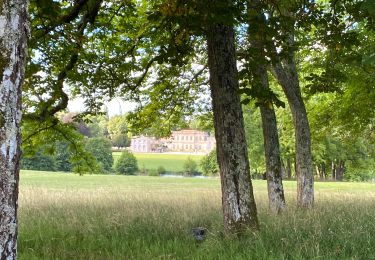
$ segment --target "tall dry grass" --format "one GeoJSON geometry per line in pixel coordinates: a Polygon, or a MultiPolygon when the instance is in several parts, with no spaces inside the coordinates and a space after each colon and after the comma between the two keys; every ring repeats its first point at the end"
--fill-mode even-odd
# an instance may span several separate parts
{"type": "Polygon", "coordinates": [[[109,176],[82,176],[45,173],[21,172],[20,205],[20,259],[312,259],[375,259],[375,190],[375,185],[355,183],[316,183],[316,207],[309,211],[295,209],[295,182],[285,182],[288,209],[282,216],[275,216],[269,213],[267,207],[267,194],[265,182],[255,181],[254,186],[261,227],[261,232],[249,232],[239,239],[225,236],[222,231],[221,200],[220,184],[218,179],[210,179],[109,176]],[[191,233],[191,228],[201,226],[207,228],[207,239],[201,243],[196,242],[191,233]]]}

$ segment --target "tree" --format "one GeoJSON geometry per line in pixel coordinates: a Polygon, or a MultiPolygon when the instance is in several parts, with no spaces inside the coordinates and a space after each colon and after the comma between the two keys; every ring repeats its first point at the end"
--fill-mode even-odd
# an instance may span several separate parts
{"type": "Polygon", "coordinates": [[[27,21],[27,11],[28,1],[16,0],[5,0],[0,2],[0,99],[0,200],[0,259],[17,259],[17,239],[18,223],[17,214],[19,175],[20,149],[21,138],[20,134],[20,124],[22,114],[21,109],[21,87],[24,77],[25,60],[27,51],[27,33],[29,29],[27,21]]]}
{"type": "Polygon", "coordinates": [[[203,157],[200,162],[200,165],[202,169],[203,173],[203,175],[208,176],[217,176],[219,172],[219,167],[218,167],[216,150],[213,150],[208,154],[203,157]]]}
{"type": "Polygon", "coordinates": [[[91,138],[87,140],[86,144],[86,148],[88,152],[92,153],[103,170],[108,172],[112,170],[113,160],[112,152],[111,148],[112,148],[110,140],[106,138],[102,137],[97,137],[99,138],[91,138]]]}
{"type": "Polygon", "coordinates": [[[120,156],[116,162],[114,167],[117,173],[118,172],[119,174],[130,175],[134,175],[138,170],[138,166],[136,157],[130,152],[128,151],[123,151],[120,156]]]}
{"type": "MultiPolygon", "coordinates": [[[[259,228],[258,223],[256,206],[253,193],[246,143],[243,117],[239,94],[239,87],[236,63],[236,54],[234,40],[233,17],[231,17],[227,23],[222,22],[218,23],[213,22],[206,27],[207,32],[206,36],[208,51],[208,65],[210,73],[210,85],[214,118],[215,133],[217,149],[217,156],[219,164],[221,179],[223,199],[224,227],[229,232],[241,232],[247,227],[259,228]]],[[[216,6],[212,1],[208,1],[210,10],[215,10],[213,14],[227,13],[223,10],[231,10],[233,2],[229,1],[223,1],[221,5],[216,6]]],[[[220,20],[220,16],[215,18],[220,20]]]]}
{"type": "Polygon", "coordinates": [[[107,126],[108,132],[112,142],[112,145],[118,147],[126,147],[130,145],[130,141],[127,135],[128,129],[127,130],[127,125],[126,116],[113,116],[115,117],[110,118],[107,126]]]}
{"type": "Polygon", "coordinates": [[[249,58],[245,62],[248,68],[251,80],[253,90],[250,94],[256,95],[257,104],[260,108],[262,123],[266,169],[266,175],[268,188],[269,206],[270,210],[274,212],[279,213],[285,209],[285,201],[282,180],[282,171],[277,124],[273,101],[276,99],[270,90],[267,69],[268,63],[266,59],[265,48],[266,34],[265,17],[260,6],[260,1],[250,1],[248,8],[249,22],[248,36],[250,45],[249,58]]]}
{"type": "Polygon", "coordinates": [[[185,173],[189,175],[195,175],[197,172],[197,163],[190,157],[188,157],[185,161],[183,167],[185,173]]]}

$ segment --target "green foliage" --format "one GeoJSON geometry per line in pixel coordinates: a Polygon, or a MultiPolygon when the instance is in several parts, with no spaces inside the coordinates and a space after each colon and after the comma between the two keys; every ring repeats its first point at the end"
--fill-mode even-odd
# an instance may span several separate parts
{"type": "Polygon", "coordinates": [[[94,157],[89,153],[85,149],[83,136],[77,132],[75,126],[69,123],[64,124],[54,119],[49,119],[42,122],[25,119],[22,125],[22,131],[23,137],[22,150],[24,158],[33,157],[38,154],[40,155],[45,154],[53,156],[56,164],[56,170],[63,171],[71,170],[80,174],[89,173],[94,173],[98,171],[98,166],[94,157]]]}
{"type": "Polygon", "coordinates": [[[107,127],[108,121],[108,117],[105,115],[89,115],[84,117],[84,121],[85,121],[90,133],[90,137],[108,137],[108,131],[107,127]]]}
{"type": "Polygon", "coordinates": [[[34,156],[30,157],[22,157],[21,162],[21,169],[29,170],[50,171],[56,171],[58,168],[55,157],[54,156],[49,154],[45,154],[41,148],[34,156]]]}
{"type": "Polygon", "coordinates": [[[112,145],[119,148],[126,147],[130,146],[130,141],[126,134],[116,134],[111,136],[111,141],[112,145]]]}
{"type": "Polygon", "coordinates": [[[161,175],[166,174],[166,170],[163,166],[159,166],[157,169],[158,176],[159,175],[161,175]]]}
{"type": "Polygon", "coordinates": [[[203,157],[200,162],[200,165],[203,172],[203,175],[208,176],[217,176],[219,173],[219,167],[217,161],[217,157],[216,150],[213,150],[208,154],[203,157]]]}
{"type": "Polygon", "coordinates": [[[264,151],[263,136],[261,120],[259,109],[256,109],[249,106],[244,107],[244,112],[245,130],[247,146],[249,156],[250,164],[250,168],[252,172],[261,172],[265,171],[265,164],[264,151]]]}
{"type": "Polygon", "coordinates": [[[165,174],[167,172],[163,166],[160,166],[156,169],[152,169],[148,170],[148,176],[159,176],[165,174]]]}
{"type": "Polygon", "coordinates": [[[130,152],[128,151],[123,151],[120,156],[115,163],[115,165],[114,167],[117,173],[125,175],[134,175],[138,170],[138,166],[136,157],[130,152]]]}
{"type": "Polygon", "coordinates": [[[112,152],[112,148],[111,141],[106,138],[102,137],[98,137],[96,138],[91,138],[87,139],[86,144],[86,150],[92,154],[95,158],[102,169],[103,170],[109,172],[112,170],[113,161],[112,152]]]}
{"type": "Polygon", "coordinates": [[[191,176],[192,175],[196,175],[198,174],[197,167],[198,166],[196,162],[190,157],[188,157],[185,161],[183,166],[184,170],[184,173],[191,176]]]}

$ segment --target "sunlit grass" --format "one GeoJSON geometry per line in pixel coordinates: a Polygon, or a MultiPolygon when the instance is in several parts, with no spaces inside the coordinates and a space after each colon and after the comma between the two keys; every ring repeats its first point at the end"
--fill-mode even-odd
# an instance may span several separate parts
{"type": "MultiPolygon", "coordinates": [[[[156,169],[162,165],[167,171],[172,172],[180,172],[184,170],[183,166],[188,157],[194,160],[197,164],[198,168],[199,168],[200,161],[203,157],[203,155],[197,155],[191,154],[193,155],[183,154],[175,154],[153,153],[134,153],[137,159],[139,168],[140,170],[144,169],[148,170],[152,169],[156,169]]],[[[119,156],[120,156],[121,152],[113,152],[113,155],[115,162],[119,156]]]]}
{"type": "Polygon", "coordinates": [[[375,235],[375,185],[363,183],[316,183],[316,206],[312,211],[295,210],[295,182],[285,182],[285,187],[288,206],[287,212],[280,217],[268,213],[266,183],[262,181],[254,181],[254,186],[261,227],[260,233],[250,233],[239,239],[225,237],[222,232],[221,200],[220,183],[219,179],[174,178],[127,176],[84,175],[46,173],[23,171],[21,175],[20,200],[20,237],[19,250],[21,259],[304,259],[308,258],[323,259],[374,259],[375,235]],[[202,226],[208,229],[207,239],[201,243],[195,242],[190,232],[191,227],[202,226]]]}

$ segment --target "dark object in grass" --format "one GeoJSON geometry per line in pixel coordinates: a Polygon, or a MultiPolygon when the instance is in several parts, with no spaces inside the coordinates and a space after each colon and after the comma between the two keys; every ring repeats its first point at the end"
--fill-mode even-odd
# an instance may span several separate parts
{"type": "Polygon", "coordinates": [[[207,230],[203,227],[196,227],[192,229],[193,234],[194,238],[198,241],[203,241],[205,238],[205,232],[207,230]]]}

